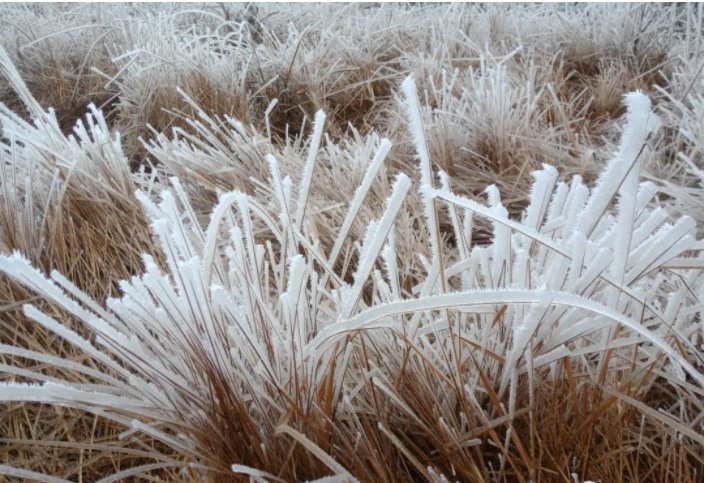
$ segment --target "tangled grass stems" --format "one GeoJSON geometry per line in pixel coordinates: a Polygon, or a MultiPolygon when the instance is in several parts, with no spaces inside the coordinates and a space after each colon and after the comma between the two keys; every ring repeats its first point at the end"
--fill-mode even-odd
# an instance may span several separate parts
{"type": "MultiPolygon", "coordinates": [[[[622,9],[633,17],[610,16],[624,38],[614,40],[594,29],[582,39],[562,38],[562,56],[546,63],[539,38],[528,29],[513,38],[504,29],[515,13],[502,7],[447,7],[457,30],[431,28],[424,34],[412,10],[371,9],[362,21],[307,25],[292,11],[288,30],[256,9],[245,12],[150,12],[123,31],[123,51],[111,57],[118,70],[100,69],[120,95],[111,118],[95,107],[69,136],[65,123],[14,67],[19,50],[2,57],[3,73],[29,113],[29,122],[7,107],[0,110],[3,132],[1,194],[2,339],[3,461],[6,476],[107,481],[140,477],[162,480],[383,481],[591,480],[694,481],[702,478],[702,219],[688,216],[702,200],[702,138],[697,136],[702,97],[692,93],[703,45],[692,39],[702,9],[622,9]],[[213,102],[202,95],[217,83],[222,59],[243,59],[252,48],[256,55],[242,65],[235,96],[213,102]],[[372,34],[373,50],[340,45],[340,39],[360,28],[372,34]],[[354,70],[330,62],[321,44],[345,53],[354,70]],[[202,82],[189,83],[189,61],[211,66],[202,82]],[[615,105],[625,88],[643,88],[658,102],[654,112],[646,95],[630,93],[623,108],[615,105]],[[143,34],[154,20],[166,47],[150,46],[143,34]],[[154,80],[166,77],[171,97],[155,98],[154,80]],[[668,28],[681,43],[658,43],[668,28]],[[153,139],[135,147],[138,133],[151,133],[153,139]],[[443,49],[415,51],[425,42],[443,49]],[[614,122],[625,111],[624,129],[614,122]],[[48,433],[57,441],[39,444],[48,433]],[[144,106],[156,98],[153,114],[144,106]],[[408,71],[416,72],[417,93],[408,71]]],[[[598,7],[567,19],[560,11],[538,6],[525,12],[547,22],[554,15],[577,33],[598,7]]],[[[335,19],[336,8],[320,7],[317,14],[335,19]]],[[[30,48],[52,37],[39,33],[30,48]]]]}
{"type": "MultiPolygon", "coordinates": [[[[460,260],[458,251],[442,255],[440,245],[426,251],[432,258],[417,298],[399,294],[375,267],[413,181],[404,174],[397,175],[381,219],[369,220],[351,285],[341,280],[308,223],[307,196],[320,131],[315,134],[297,198],[293,200],[291,184],[279,179],[277,159],[270,156],[272,191],[288,186],[269,206],[242,192],[223,193],[205,230],[175,178],[156,205],[145,193],[138,193],[165,258],[165,273],[150,255],[143,256],[144,274],[120,282],[121,298],[108,299],[105,309],[55,270],[48,279],[19,253],[0,258],[0,271],[81,321],[90,339],[26,303],[23,314],[100,364],[98,370],[55,358],[50,364],[92,376],[89,383],[51,377],[36,369],[7,368],[41,384],[7,382],[2,385],[2,401],[42,402],[69,406],[124,425],[131,438],[152,438],[183,458],[123,470],[109,479],[176,466],[217,481],[231,479],[246,467],[285,481],[327,477],[385,481],[439,475],[481,480],[490,446],[501,455],[498,469],[484,469],[484,475],[534,479],[544,471],[559,471],[555,464],[537,456],[535,437],[543,416],[534,398],[556,383],[557,374],[571,367],[570,392],[592,390],[592,422],[599,427],[607,418],[595,416],[620,401],[638,409],[645,390],[656,385],[660,373],[670,372],[672,386],[702,388],[702,358],[697,356],[700,299],[692,288],[702,283],[702,260],[688,255],[697,247],[692,219],[666,224],[648,203],[655,190],[651,183],[637,184],[640,152],[648,134],[658,127],[646,96],[632,93],[625,98],[630,112],[621,147],[592,191],[577,178],[569,185],[558,181],[555,170],[548,166],[537,172],[525,216],[518,222],[509,219],[496,190],[489,189],[489,207],[429,185],[428,162],[424,182],[414,192],[426,198],[426,227],[432,235],[440,201],[490,219],[495,237],[489,246],[475,246],[460,260]],[[271,228],[264,245],[255,236],[256,220],[271,228]],[[616,216],[609,215],[610,200],[617,196],[616,216]],[[459,278],[461,291],[448,290],[459,278]]],[[[699,444],[699,435],[681,418],[643,410],[640,415],[699,444]]],[[[22,357],[41,361],[41,352],[23,351],[22,357]]],[[[417,134],[422,127],[412,105],[410,113],[417,134]]],[[[404,86],[408,97],[415,95],[411,79],[404,86]]],[[[457,223],[456,240],[468,232],[457,223]]],[[[596,469],[588,464],[582,471],[590,476],[596,469]]]]}

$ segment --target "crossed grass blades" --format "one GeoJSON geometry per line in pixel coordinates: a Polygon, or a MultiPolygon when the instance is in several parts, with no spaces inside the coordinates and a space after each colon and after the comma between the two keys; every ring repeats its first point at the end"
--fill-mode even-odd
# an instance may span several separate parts
{"type": "MultiPolygon", "coordinates": [[[[697,130],[679,127],[699,98],[683,99],[655,115],[646,96],[634,93],[626,97],[627,116],[619,145],[601,173],[563,182],[555,169],[546,165],[533,173],[533,184],[507,195],[506,186],[488,187],[486,204],[469,195],[460,164],[449,163],[458,151],[445,152],[442,137],[472,148],[487,167],[505,175],[517,163],[506,156],[521,150],[530,157],[537,149],[510,136],[539,120],[530,92],[512,83],[504,62],[488,59],[455,77],[420,76],[426,95],[421,106],[412,78],[403,83],[398,100],[401,116],[388,116],[390,140],[373,133],[341,139],[340,121],[350,113],[315,111],[316,105],[281,95],[281,104],[301,102],[314,122],[289,138],[274,115],[260,128],[202,108],[205,98],[174,90],[187,110],[171,137],[154,127],[154,141],[140,145],[158,164],[143,170],[126,151],[110,117],[94,108],[70,137],[57,114],[45,111],[6,56],[1,64],[31,122],[3,108],[3,294],[3,363],[7,465],[0,468],[11,477],[48,481],[146,478],[188,480],[469,481],[574,479],[692,481],[702,476],[702,264],[699,222],[682,215],[698,196],[674,183],[666,200],[660,182],[641,182],[642,166],[659,157],[658,136],[670,128],[681,137],[683,166],[697,175],[697,130]],[[483,111],[508,129],[499,137],[457,138],[465,132],[478,136],[477,118],[483,111]],[[443,120],[455,107],[462,116],[458,125],[443,120]],[[503,104],[522,106],[506,118],[503,104]],[[49,434],[57,441],[40,443],[49,434]]],[[[569,105],[558,90],[549,117],[569,105]]],[[[592,131],[604,116],[586,110],[592,131]]],[[[401,83],[392,84],[376,96],[395,96],[401,83]]],[[[586,142],[572,130],[573,149],[586,142]]],[[[278,104],[266,101],[271,115],[278,104]]]]}

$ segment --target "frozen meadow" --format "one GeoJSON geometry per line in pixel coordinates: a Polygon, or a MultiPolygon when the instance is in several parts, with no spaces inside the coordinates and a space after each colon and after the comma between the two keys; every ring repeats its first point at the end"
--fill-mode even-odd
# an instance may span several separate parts
{"type": "Polygon", "coordinates": [[[703,4],[484,5],[364,4],[3,4],[0,12],[0,472],[11,481],[370,481],[703,481],[703,4]]]}

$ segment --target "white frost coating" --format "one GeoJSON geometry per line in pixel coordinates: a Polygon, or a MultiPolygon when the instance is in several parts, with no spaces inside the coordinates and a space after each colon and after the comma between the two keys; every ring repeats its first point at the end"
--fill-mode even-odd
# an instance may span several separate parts
{"type": "Polygon", "coordinates": [[[514,265],[512,271],[513,276],[511,286],[513,288],[520,289],[531,288],[527,277],[529,272],[528,268],[529,260],[527,250],[520,248],[514,249],[514,265]]]}
{"type": "MultiPolygon", "coordinates": [[[[45,120],[47,116],[45,111],[32,95],[29,89],[5,49],[0,44],[0,75],[10,83],[34,117],[40,120],[45,120]]],[[[57,138],[64,139],[59,130],[57,138]]],[[[52,123],[42,123],[48,125],[52,125],[52,123]]]]}
{"type": "Polygon", "coordinates": [[[471,247],[472,240],[473,220],[473,211],[470,209],[464,209],[463,226],[463,236],[465,240],[467,245],[468,251],[470,251],[471,247]]]}
{"type": "Polygon", "coordinates": [[[617,154],[608,162],[607,166],[598,179],[597,186],[592,192],[585,208],[579,217],[577,225],[585,234],[590,235],[625,179],[638,161],[638,157],[649,133],[657,129],[660,124],[660,119],[651,110],[651,102],[647,96],[639,92],[633,92],[626,95],[624,100],[627,107],[627,122],[617,154]]]}
{"type": "Polygon", "coordinates": [[[529,205],[526,211],[526,215],[525,224],[537,230],[539,229],[544,217],[549,204],[551,195],[554,191],[556,181],[558,177],[558,171],[550,165],[544,164],[542,169],[531,173],[535,180],[530,192],[529,205]]]}
{"type": "Polygon", "coordinates": [[[332,457],[326,453],[306,436],[288,425],[280,425],[275,428],[275,434],[285,433],[295,439],[299,443],[306,448],[323,463],[330,469],[338,475],[343,475],[347,477],[352,478],[348,472],[332,457]]]}
{"type": "Polygon", "coordinates": [[[294,253],[294,236],[291,229],[293,225],[290,200],[291,179],[287,176],[282,180],[277,159],[271,154],[267,154],[266,159],[267,159],[271,178],[271,185],[274,196],[279,205],[279,220],[284,229],[285,235],[285,239],[284,243],[290,253],[294,253]]]}
{"type": "Polygon", "coordinates": [[[234,473],[247,475],[254,478],[260,478],[274,481],[283,483],[287,483],[285,481],[267,472],[260,470],[255,469],[248,466],[238,464],[234,464],[231,468],[234,473]]]}
{"type": "MultiPolygon", "coordinates": [[[[614,253],[610,267],[610,275],[623,284],[628,262],[629,254],[632,247],[632,238],[634,230],[634,223],[640,171],[640,162],[637,160],[627,174],[619,190],[618,210],[616,218],[617,234],[615,238],[614,253]]],[[[646,113],[634,112],[641,110],[640,101],[644,99],[640,97],[633,99],[634,107],[630,107],[629,115],[634,116],[641,114],[648,118],[650,111],[650,103],[646,97],[646,113]]],[[[608,302],[611,306],[618,307],[620,296],[619,291],[613,291],[608,302]]]]}
{"type": "Polygon", "coordinates": [[[31,265],[31,264],[18,250],[9,256],[0,254],[0,270],[6,273],[12,278],[26,286],[32,287],[34,291],[39,293],[66,309],[73,315],[81,319],[88,319],[93,318],[94,314],[86,310],[69,297],[59,286],[47,278],[31,265]]]}
{"type": "Polygon", "coordinates": [[[4,344],[0,344],[0,354],[4,354],[21,357],[52,365],[52,366],[66,369],[87,375],[114,387],[120,389],[126,393],[132,392],[132,388],[124,382],[90,367],[83,365],[73,361],[50,355],[4,344]]]}
{"type": "Polygon", "coordinates": [[[110,322],[111,324],[116,322],[114,318],[86,294],[73,283],[56,270],[52,270],[50,274],[50,278],[69,295],[74,297],[88,308],[97,314],[103,319],[110,322]]]}
{"type": "MultiPolygon", "coordinates": [[[[439,190],[433,190],[434,197],[452,202],[460,206],[462,206],[510,228],[514,231],[529,237],[542,245],[567,258],[571,258],[570,251],[560,246],[553,240],[539,233],[524,225],[502,216],[498,216],[493,210],[471,200],[457,195],[449,194],[439,190]]],[[[613,278],[605,274],[599,272],[595,275],[616,286],[620,285],[613,278]]],[[[622,287],[624,293],[637,300],[641,300],[632,293],[628,287],[622,287]]]]}
{"type": "Polygon", "coordinates": [[[575,286],[582,272],[583,265],[586,263],[585,258],[585,253],[587,245],[587,240],[583,233],[579,231],[575,231],[572,237],[569,239],[568,244],[572,247],[573,251],[567,278],[564,287],[565,290],[571,292],[575,292],[575,286]]]}
{"type": "Polygon", "coordinates": [[[442,190],[434,190],[431,192],[434,197],[448,201],[477,213],[497,223],[505,225],[515,231],[534,239],[540,243],[555,250],[559,253],[564,253],[562,249],[554,242],[532,229],[512,220],[505,216],[507,210],[498,212],[490,208],[484,206],[468,198],[449,193],[442,190]]]}
{"type": "Polygon", "coordinates": [[[358,483],[359,481],[348,474],[346,475],[333,475],[307,481],[306,483],[358,483]]]}
{"type": "Polygon", "coordinates": [[[320,110],[315,113],[314,127],[307,159],[304,168],[297,201],[297,208],[295,216],[295,226],[297,230],[301,229],[304,217],[312,177],[317,153],[319,148],[325,122],[326,116],[324,112],[320,110]]]}
{"type": "MultiPolygon", "coordinates": [[[[511,256],[512,256],[510,243],[512,238],[510,228],[499,222],[492,220],[494,236],[492,247],[491,266],[490,274],[493,286],[501,286],[499,278],[503,277],[506,279],[508,270],[511,266],[511,256]]],[[[502,204],[499,189],[494,185],[490,185],[485,190],[488,197],[489,210],[494,214],[497,220],[508,219],[508,211],[502,204]]]]}
{"type": "Polygon", "coordinates": [[[135,466],[124,470],[118,471],[111,475],[96,481],[95,483],[112,483],[118,481],[124,480],[129,477],[139,475],[143,475],[154,470],[175,467],[182,467],[183,463],[177,461],[173,462],[153,463],[135,466]]]}
{"type": "Polygon", "coordinates": [[[177,207],[175,198],[169,190],[162,193],[162,202],[158,205],[161,211],[162,215],[168,222],[171,227],[169,239],[173,242],[173,246],[178,257],[182,259],[187,259],[193,257],[196,252],[192,244],[187,235],[188,231],[185,228],[180,211],[177,207]]]}
{"type": "MultiPolygon", "coordinates": [[[[653,200],[659,190],[657,185],[649,181],[640,182],[635,205],[635,209],[639,217],[648,212],[647,207],[653,200]]],[[[640,218],[637,219],[641,222],[640,218]]]]}
{"type": "Polygon", "coordinates": [[[256,262],[257,260],[255,245],[254,228],[250,214],[249,206],[250,200],[249,196],[238,191],[236,194],[237,203],[240,214],[247,253],[250,263],[246,263],[250,269],[250,274],[253,288],[259,293],[261,293],[260,288],[261,279],[259,276],[259,268],[256,262]]]}
{"type": "MultiPolygon", "coordinates": [[[[43,326],[49,331],[61,337],[70,343],[104,363],[109,367],[124,377],[128,377],[130,372],[117,364],[103,352],[97,349],[85,339],[75,332],[59,323],[54,319],[48,316],[31,305],[23,305],[25,315],[43,326]]],[[[102,335],[108,335],[118,342],[124,341],[124,338],[120,337],[114,332],[108,334],[99,332],[102,335]]]]}
{"type": "Polygon", "coordinates": [[[559,183],[551,199],[548,210],[547,217],[547,224],[554,220],[561,218],[563,219],[563,229],[558,232],[564,236],[569,236],[573,232],[576,221],[575,217],[571,218],[569,214],[572,206],[577,206],[577,211],[581,210],[589,192],[588,188],[583,185],[579,176],[574,176],[570,186],[563,182],[559,183]],[[583,189],[582,195],[584,195],[582,199],[578,199],[581,195],[579,186],[583,189]]]}
{"type": "Polygon", "coordinates": [[[3,475],[22,479],[26,481],[31,481],[43,483],[71,483],[70,480],[63,479],[24,469],[18,468],[2,464],[0,464],[0,475],[3,475]]]}
{"type": "Polygon", "coordinates": [[[306,266],[305,259],[302,255],[298,254],[289,259],[288,266],[289,264],[289,273],[286,293],[293,296],[293,300],[298,300],[298,295],[303,285],[304,279],[306,275],[306,266]]]}
{"type": "Polygon", "coordinates": [[[393,223],[411,185],[411,181],[408,176],[401,173],[398,174],[393,186],[391,195],[387,201],[387,207],[384,214],[377,227],[371,235],[371,239],[366,245],[360,257],[354,279],[355,281],[351,291],[343,302],[341,313],[343,319],[349,317],[357,303],[359,296],[380,251],[388,234],[393,227],[393,223]]]}
{"type": "Polygon", "coordinates": [[[84,391],[67,384],[47,382],[42,384],[0,383],[0,402],[9,402],[18,401],[66,404],[74,403],[89,404],[95,407],[103,407],[122,408],[129,411],[133,411],[146,416],[154,416],[155,412],[151,410],[150,404],[141,400],[120,396],[113,394],[90,391],[84,391]]]}
{"type": "MultiPolygon", "coordinates": [[[[459,253],[461,259],[465,259],[469,256],[468,247],[461,225],[455,205],[448,203],[447,207],[453,228],[459,253]]],[[[447,192],[451,192],[450,185],[450,181],[448,175],[445,171],[441,170],[438,174],[441,182],[441,188],[447,192]]]]}
{"type": "Polygon", "coordinates": [[[487,196],[488,203],[488,207],[493,208],[502,205],[501,199],[500,192],[496,185],[489,185],[484,190],[487,196]]]}
{"type": "Polygon", "coordinates": [[[264,114],[267,133],[267,137],[271,140],[271,134],[270,119],[269,117],[272,111],[278,103],[278,99],[277,98],[273,98],[269,103],[266,109],[264,114]]]}
{"type": "Polygon", "coordinates": [[[309,344],[310,348],[322,353],[330,347],[332,338],[351,331],[363,329],[367,325],[388,317],[415,312],[476,305],[520,303],[525,304],[546,303],[547,298],[553,304],[563,305],[588,311],[611,319],[640,334],[676,361],[697,381],[702,384],[704,376],[666,342],[641,325],[639,321],[633,320],[605,305],[574,294],[559,292],[520,290],[490,290],[436,295],[417,299],[391,303],[369,309],[348,320],[345,320],[327,327],[318,334],[309,344]]]}
{"type": "Polygon", "coordinates": [[[695,222],[690,218],[683,217],[673,226],[666,224],[656,233],[649,238],[644,244],[645,250],[639,252],[639,258],[635,258],[635,262],[632,267],[625,275],[624,280],[628,285],[650,269],[658,266],[673,258],[684,251],[693,243],[694,239],[691,234],[695,228],[695,222]]]}
{"type": "Polygon", "coordinates": [[[134,194],[137,199],[142,205],[146,212],[149,218],[154,220],[161,216],[161,210],[157,206],[145,193],[140,190],[136,190],[134,194]]]}
{"type": "MultiPolygon", "coordinates": [[[[419,157],[419,168],[421,175],[421,182],[419,188],[421,194],[433,259],[433,270],[442,270],[442,263],[441,244],[435,204],[430,194],[434,186],[432,174],[432,167],[424,133],[415,81],[413,76],[408,76],[402,84],[402,89],[405,95],[406,105],[412,137],[419,157]]],[[[445,289],[446,280],[442,278],[441,282],[445,289]]],[[[431,283],[431,290],[436,283],[431,283]]]]}
{"type": "MultiPolygon", "coordinates": [[[[171,235],[171,230],[172,228],[167,218],[161,218],[153,221],[152,225],[151,225],[153,233],[157,235],[163,252],[165,256],[169,270],[169,272],[173,274],[178,273],[178,268],[177,264],[178,260],[178,256],[177,251],[172,242],[171,235]]],[[[179,280],[175,280],[177,287],[179,287],[179,280]]]]}
{"type": "Polygon", "coordinates": [[[392,145],[388,139],[382,139],[379,147],[376,153],[366,171],[361,184],[356,190],[350,203],[350,207],[342,224],[328,258],[328,264],[333,267],[351,226],[357,216],[360,206],[385,159],[392,145]]]}
{"type": "Polygon", "coordinates": [[[412,76],[408,76],[402,84],[401,88],[404,93],[406,102],[406,106],[409,117],[409,126],[416,149],[420,161],[419,166],[421,174],[421,183],[426,185],[433,186],[431,163],[429,156],[421,118],[418,96],[415,80],[412,76]]]}
{"type": "Polygon", "coordinates": [[[545,291],[536,291],[538,300],[547,299],[534,304],[525,316],[513,327],[512,345],[506,356],[506,362],[504,365],[498,394],[503,394],[510,382],[511,377],[517,374],[517,365],[522,355],[530,343],[534,333],[541,322],[551,302],[550,296],[544,296],[545,291]]]}
{"type": "Polygon", "coordinates": [[[203,262],[204,278],[208,283],[210,281],[214,265],[220,265],[219,260],[216,259],[216,247],[218,240],[218,233],[222,220],[226,213],[237,200],[237,192],[230,192],[220,197],[219,203],[215,208],[212,213],[206,233],[206,242],[203,254],[204,258],[203,262]]]}
{"type": "Polygon", "coordinates": [[[399,277],[397,268],[397,264],[395,246],[395,232],[393,228],[388,235],[388,243],[382,251],[382,255],[385,265],[385,267],[390,284],[391,292],[395,300],[401,299],[401,292],[399,282],[399,277]]]}
{"type": "Polygon", "coordinates": [[[633,246],[636,247],[630,257],[630,266],[634,266],[634,261],[640,259],[640,250],[643,250],[645,240],[656,230],[664,224],[668,218],[668,212],[660,207],[656,207],[654,210],[650,211],[635,230],[632,238],[633,246]]]}
{"type": "Polygon", "coordinates": [[[301,302],[306,283],[306,263],[305,258],[301,255],[296,255],[290,258],[289,264],[287,292],[282,295],[282,303],[290,318],[288,329],[292,331],[292,341],[295,338],[296,347],[300,349],[304,344],[304,339],[306,332],[305,322],[306,320],[303,313],[304,308],[301,302]]]}

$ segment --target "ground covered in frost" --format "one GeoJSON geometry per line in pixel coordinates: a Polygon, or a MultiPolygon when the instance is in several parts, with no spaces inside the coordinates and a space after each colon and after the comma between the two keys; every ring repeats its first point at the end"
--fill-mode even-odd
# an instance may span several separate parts
{"type": "Polygon", "coordinates": [[[703,4],[484,5],[364,4],[3,4],[0,9],[0,474],[12,481],[377,481],[703,481],[703,4]]]}

